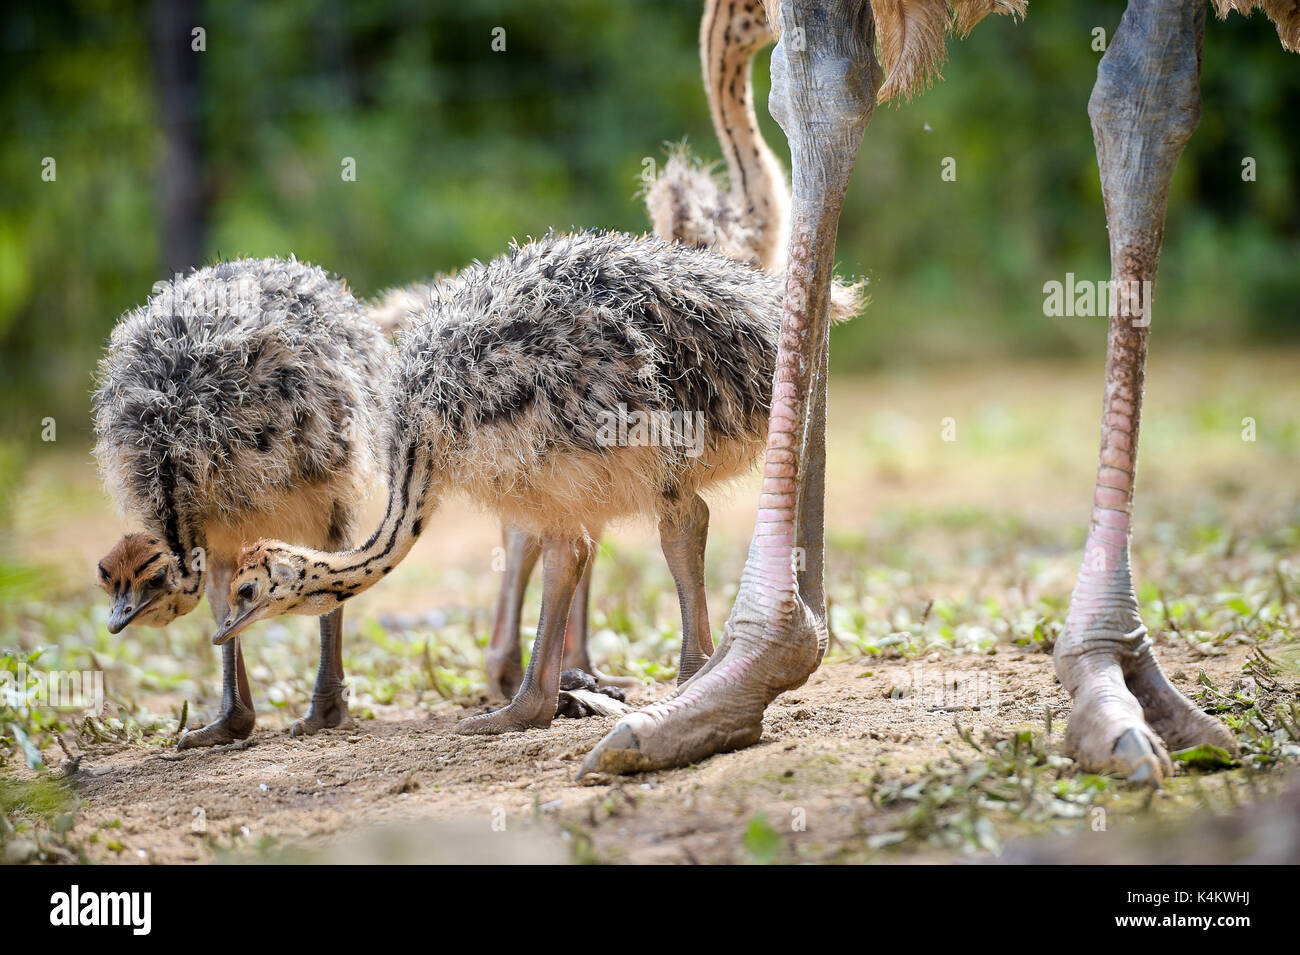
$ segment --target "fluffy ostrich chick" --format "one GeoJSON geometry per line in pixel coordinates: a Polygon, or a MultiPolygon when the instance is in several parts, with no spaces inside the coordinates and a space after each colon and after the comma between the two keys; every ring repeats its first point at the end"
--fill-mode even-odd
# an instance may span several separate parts
{"type": "MultiPolygon", "coordinates": [[[[359,505],[383,463],[377,434],[378,382],[391,347],[345,286],[316,267],[295,261],[246,259],[218,264],[159,285],[146,304],[125,314],[113,330],[94,399],[97,458],[107,490],[122,511],[143,524],[143,530],[124,536],[97,565],[98,583],[113,598],[108,627],[113,634],[130,625],[161,627],[194,609],[205,589],[218,624],[226,618],[228,586],[242,544],[272,534],[315,547],[341,549],[351,543],[359,505]]],[[[218,744],[248,737],[256,720],[242,654],[237,640],[223,648],[223,700],[216,721],[181,738],[180,748],[218,744]]],[[[341,657],[341,607],[322,616],[320,668],[309,714],[294,725],[295,734],[347,723],[348,713],[341,657]]]]}

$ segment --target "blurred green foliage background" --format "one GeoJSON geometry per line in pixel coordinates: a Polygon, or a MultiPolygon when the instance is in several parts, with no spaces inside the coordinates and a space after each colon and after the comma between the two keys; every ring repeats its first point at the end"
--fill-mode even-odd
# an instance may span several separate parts
{"type": "MultiPolygon", "coordinates": [[[[643,160],[684,137],[705,157],[718,158],[700,80],[696,39],[701,6],[696,0],[454,0],[227,2],[193,3],[207,46],[197,57],[192,103],[200,164],[193,188],[204,213],[200,258],[296,254],[344,275],[362,296],[498,254],[511,238],[582,226],[645,229],[637,188],[643,160]],[[344,156],[356,159],[356,182],[340,175],[344,156]],[[495,27],[505,29],[506,51],[491,49],[495,27]]],[[[1123,8],[1121,0],[1035,1],[1025,23],[990,17],[966,42],[951,42],[945,80],[904,107],[879,109],[870,126],[843,218],[838,255],[842,273],[870,278],[874,303],[864,318],[837,331],[833,359],[844,370],[908,361],[1097,352],[1105,339],[1100,319],[1043,317],[1043,284],[1050,280],[1107,278],[1106,235],[1086,107],[1097,64],[1093,29],[1113,32],[1123,8]],[[939,178],[943,157],[956,158],[956,182],[939,178]]],[[[159,59],[153,35],[160,8],[144,2],[53,0],[4,9],[0,227],[0,385],[5,431],[36,441],[44,415],[58,416],[61,439],[89,432],[88,395],[94,362],[118,313],[141,301],[167,270],[158,188],[169,155],[159,97],[159,59]],[[56,159],[57,180],[42,181],[43,158],[56,159]]],[[[1161,271],[1156,337],[1162,346],[1216,347],[1300,336],[1300,59],[1282,52],[1270,23],[1260,16],[1207,24],[1203,120],[1177,172],[1161,271]],[[1256,182],[1242,181],[1243,156],[1256,159],[1256,182]]],[[[760,104],[766,103],[767,54],[755,68],[760,104]]],[[[761,109],[769,140],[787,157],[780,132],[761,109]]]]}

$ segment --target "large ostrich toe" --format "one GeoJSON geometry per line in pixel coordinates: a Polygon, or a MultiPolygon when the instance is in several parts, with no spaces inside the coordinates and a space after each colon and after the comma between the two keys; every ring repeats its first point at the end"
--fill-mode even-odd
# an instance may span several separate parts
{"type": "Polygon", "coordinates": [[[1172,752],[1204,744],[1221,748],[1231,755],[1236,755],[1238,748],[1234,735],[1224,723],[1199,708],[1173,685],[1160,667],[1148,645],[1127,673],[1128,686],[1142,705],[1145,719],[1172,752]]]}

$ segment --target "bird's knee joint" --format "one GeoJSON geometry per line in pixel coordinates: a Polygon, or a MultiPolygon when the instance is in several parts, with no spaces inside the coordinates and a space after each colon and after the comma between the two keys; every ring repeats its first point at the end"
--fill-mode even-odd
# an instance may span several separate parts
{"type": "Polygon", "coordinates": [[[810,49],[787,52],[780,44],[773,53],[771,64],[772,85],[769,95],[769,112],[792,141],[805,137],[832,138],[838,133],[857,138],[872,115],[882,74],[869,43],[859,53],[815,52],[810,49]],[[799,105],[816,104],[812,111],[799,105]]]}
{"type": "Polygon", "coordinates": [[[1148,144],[1151,152],[1170,154],[1175,160],[1199,123],[1200,114],[1200,64],[1206,5],[1195,0],[1172,4],[1163,0],[1133,0],[1098,68],[1097,80],[1087,108],[1095,131],[1117,143],[1137,138],[1148,144]]]}
{"type": "Polygon", "coordinates": [[[1120,81],[1106,82],[1100,73],[1088,106],[1088,113],[1097,141],[1131,146],[1136,143],[1145,144],[1145,151],[1154,156],[1176,161],[1197,127],[1201,116],[1201,104],[1198,80],[1169,82],[1164,88],[1159,101],[1140,101],[1136,99],[1140,77],[1127,77],[1120,81]]]}

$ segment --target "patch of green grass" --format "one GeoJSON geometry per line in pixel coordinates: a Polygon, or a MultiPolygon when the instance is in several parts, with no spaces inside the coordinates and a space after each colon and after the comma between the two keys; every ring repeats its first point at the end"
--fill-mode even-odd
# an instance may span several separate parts
{"type": "Polygon", "coordinates": [[[878,775],[869,782],[869,799],[882,811],[892,827],[866,836],[867,850],[892,850],[927,845],[970,852],[997,852],[1003,843],[1002,829],[1018,832],[1036,829],[1057,820],[1081,820],[1097,796],[1109,788],[1105,777],[1078,772],[1071,761],[1047,743],[1046,735],[1027,729],[1006,733],[984,732],[979,740],[958,722],[956,727],[966,749],[950,751],[948,757],[927,764],[922,770],[888,782],[878,775]]]}
{"type": "Polygon", "coordinates": [[[1232,767],[1238,765],[1227,750],[1211,744],[1202,744],[1170,753],[1171,760],[1176,763],[1180,763],[1190,768],[1205,770],[1212,770],[1232,767]]]}
{"type": "Polygon", "coordinates": [[[0,812],[7,816],[18,814],[50,821],[57,815],[69,812],[75,802],[71,792],[63,781],[44,775],[33,779],[18,779],[0,774],[0,812]]]}
{"type": "Polygon", "coordinates": [[[0,768],[17,759],[35,770],[42,767],[41,750],[52,743],[67,727],[62,716],[58,711],[39,705],[33,695],[38,684],[44,651],[32,652],[0,652],[0,768]]]}
{"type": "MultiPolygon", "coordinates": [[[[1008,733],[985,732],[978,740],[971,731],[955,723],[966,747],[901,778],[886,780],[879,772],[865,781],[870,798],[888,827],[863,834],[866,852],[911,850],[927,846],[959,851],[997,853],[1009,835],[1031,834],[1070,820],[1084,826],[1093,811],[1135,811],[1151,807],[1155,794],[1122,781],[1082,772],[1054,744],[1050,710],[1043,734],[1028,728],[1008,733]]],[[[1237,790],[1243,786],[1251,793],[1261,793],[1262,776],[1282,778],[1280,770],[1300,766],[1300,685],[1285,678],[1288,671],[1267,653],[1257,646],[1234,690],[1222,690],[1202,672],[1197,699],[1207,711],[1219,714],[1238,735],[1239,758],[1215,747],[1202,746],[1170,755],[1186,775],[1170,780],[1167,799],[1176,803],[1182,794],[1192,793],[1198,804],[1217,810],[1201,780],[1211,773],[1224,777],[1217,789],[1232,807],[1238,804],[1237,790]]]]}
{"type": "MultiPolygon", "coordinates": [[[[1283,766],[1300,764],[1300,685],[1289,679],[1286,669],[1260,647],[1256,646],[1251,657],[1243,666],[1243,676],[1231,690],[1220,689],[1203,671],[1199,676],[1199,689],[1195,697],[1204,710],[1219,715],[1236,734],[1241,765],[1250,770],[1268,770],[1283,766]]],[[[1183,760],[1196,768],[1212,768],[1215,762],[1222,763],[1226,753],[1192,753],[1183,760]]]]}
{"type": "Polygon", "coordinates": [[[742,846],[745,858],[750,864],[769,865],[787,861],[790,856],[790,848],[783,834],[769,823],[764,813],[760,812],[754,815],[747,824],[742,837],[742,846]]]}
{"type": "Polygon", "coordinates": [[[31,778],[15,778],[0,771],[0,858],[9,864],[34,861],[53,862],[85,861],[85,853],[71,840],[77,805],[75,795],[64,781],[44,774],[31,778]]]}

